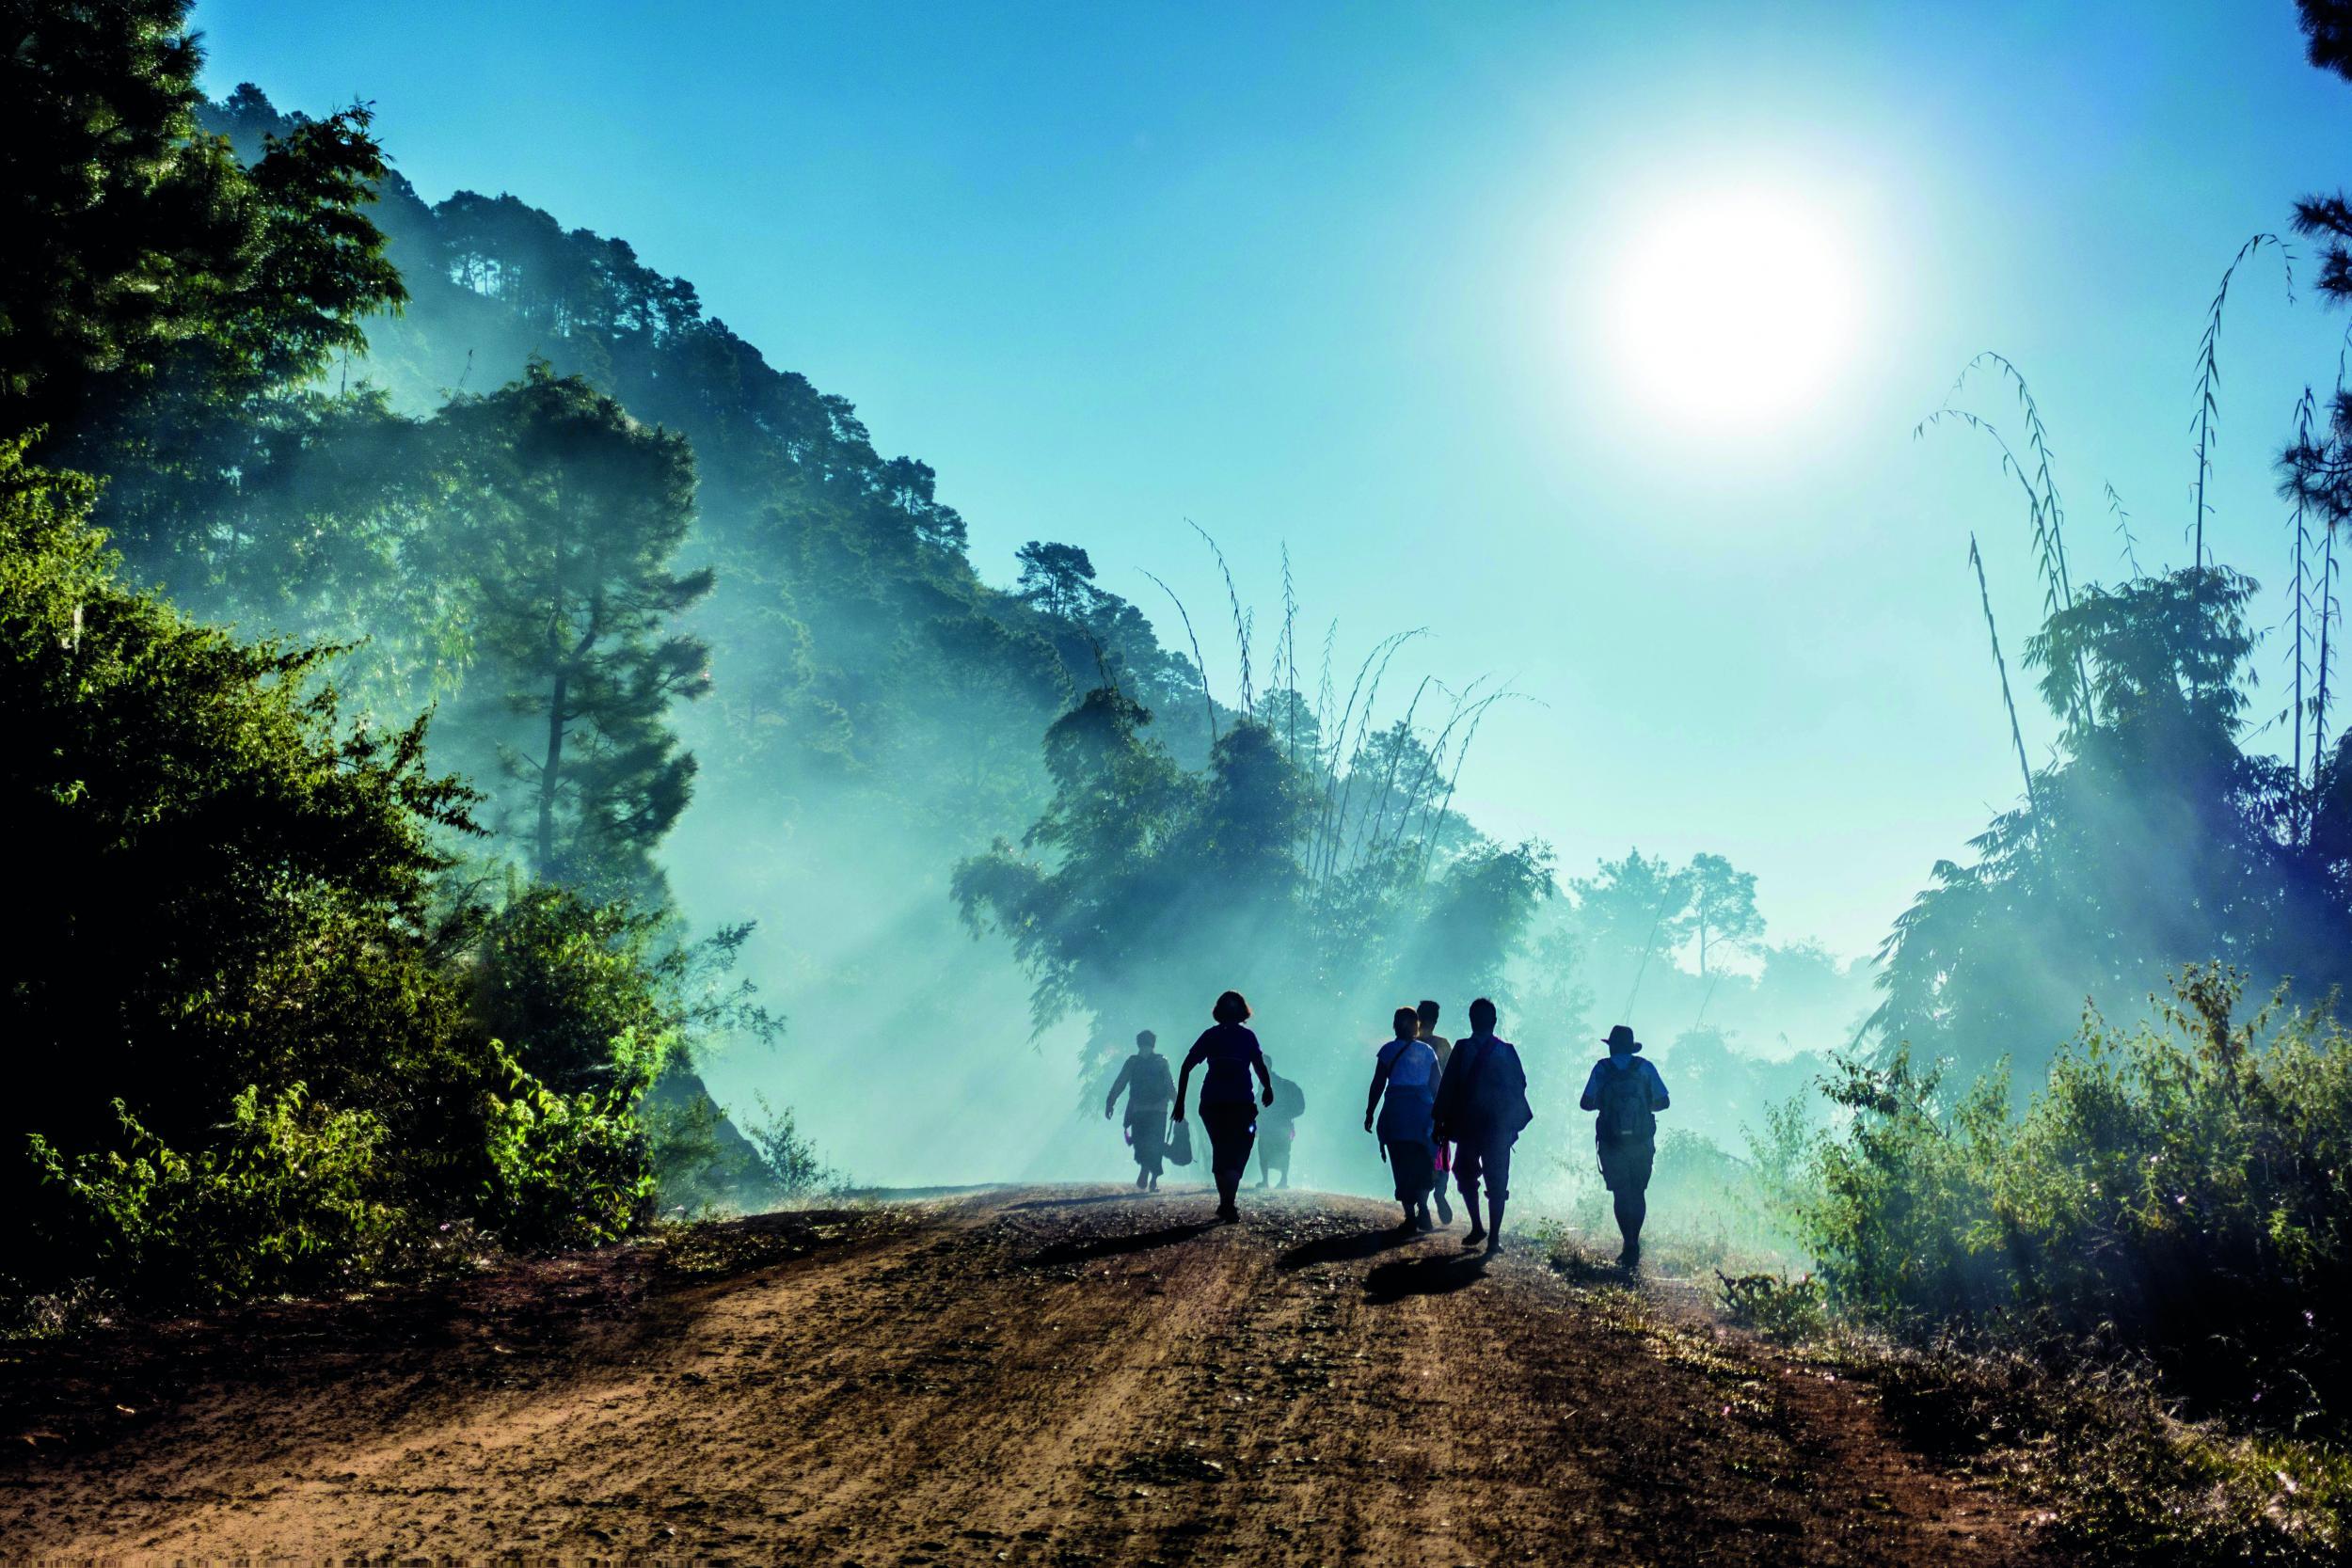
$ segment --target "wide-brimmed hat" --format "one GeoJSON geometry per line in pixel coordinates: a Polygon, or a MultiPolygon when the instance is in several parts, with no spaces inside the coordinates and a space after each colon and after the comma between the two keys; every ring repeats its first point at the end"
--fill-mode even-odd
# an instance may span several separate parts
{"type": "Polygon", "coordinates": [[[1642,1042],[1637,1040],[1629,1025],[1620,1024],[1612,1028],[1605,1042],[1613,1052],[1622,1046],[1637,1053],[1644,1049],[1642,1042]]]}

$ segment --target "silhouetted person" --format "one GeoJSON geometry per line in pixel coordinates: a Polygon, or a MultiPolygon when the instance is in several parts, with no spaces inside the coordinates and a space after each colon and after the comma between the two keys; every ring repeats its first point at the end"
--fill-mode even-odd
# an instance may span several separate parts
{"type": "Polygon", "coordinates": [[[1263,1087],[1263,1102],[1270,1106],[1274,1098],[1272,1080],[1256,1037],[1244,1023],[1252,1015],[1245,998],[1232,990],[1220,994],[1212,1012],[1216,1024],[1199,1037],[1183,1063],[1171,1117],[1184,1120],[1190,1076],[1196,1065],[1206,1063],[1208,1069],[1200,1099],[1200,1118],[1212,1145],[1212,1166],[1220,1197],[1217,1218],[1228,1223],[1239,1220],[1235,1196],[1250,1157],[1260,1100],[1251,1090],[1249,1079],[1253,1069],[1263,1087]]]}
{"type": "Polygon", "coordinates": [[[1653,1172],[1657,1111],[1668,1109],[1671,1097],[1653,1065],[1636,1055],[1644,1049],[1628,1024],[1613,1025],[1606,1040],[1611,1055],[1595,1063],[1580,1101],[1582,1110],[1597,1113],[1596,1130],[1597,1160],[1605,1184],[1613,1195],[1615,1217],[1624,1240],[1619,1264],[1629,1269],[1640,1266],[1640,1235],[1646,1213],[1645,1191],[1653,1172]]]}
{"type": "Polygon", "coordinates": [[[1155,1032],[1147,1029],[1136,1034],[1136,1053],[1124,1062],[1106,1097],[1104,1116],[1107,1119],[1123,1090],[1129,1100],[1124,1122],[1129,1131],[1133,1155],[1138,1166],[1136,1187],[1156,1190],[1162,1173],[1168,1109],[1176,1091],[1168,1060],[1157,1053],[1155,1032]]]}
{"type": "Polygon", "coordinates": [[[1498,1013],[1492,1001],[1481,997],[1470,1006],[1470,1036],[1455,1043],[1440,1082],[1435,1114],[1436,1136],[1454,1143],[1454,1170],[1472,1227],[1462,1243],[1466,1248],[1484,1241],[1489,1254],[1499,1249],[1508,1189],[1512,1147],[1533,1115],[1525,1095],[1526,1078],[1516,1047],[1495,1034],[1498,1013]],[[1487,1190],[1486,1223],[1480,1224],[1479,1185],[1483,1178],[1487,1190]]]}
{"type": "Polygon", "coordinates": [[[1265,1060],[1274,1094],[1259,1122],[1256,1148],[1261,1173],[1260,1189],[1271,1185],[1274,1171],[1280,1172],[1279,1187],[1290,1186],[1290,1169],[1298,1122],[1305,1112],[1305,1099],[1301,1085],[1272,1071],[1269,1057],[1265,1060]]]}
{"type": "Polygon", "coordinates": [[[1378,1113],[1377,1132],[1391,1171],[1396,1198],[1405,1209],[1399,1230],[1433,1229],[1428,1202],[1436,1178],[1433,1119],[1438,1071],[1436,1052],[1419,1037],[1420,1020],[1414,1008],[1398,1008],[1393,1017],[1394,1038],[1381,1046],[1371,1083],[1364,1123],[1367,1132],[1375,1131],[1375,1112],[1378,1113]]]}
{"type": "MultiPolygon", "coordinates": [[[[1431,1047],[1436,1056],[1439,1080],[1454,1050],[1452,1041],[1435,1031],[1441,1010],[1438,1001],[1424,998],[1417,1005],[1418,1037],[1431,1047]]],[[[1446,1192],[1449,1161],[1444,1145],[1433,1137],[1433,1192],[1439,1225],[1451,1225],[1453,1216],[1446,1192]]]]}

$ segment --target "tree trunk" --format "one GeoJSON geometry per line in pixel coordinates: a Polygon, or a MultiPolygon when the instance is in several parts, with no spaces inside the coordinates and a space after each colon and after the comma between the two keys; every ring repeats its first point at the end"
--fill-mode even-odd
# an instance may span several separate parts
{"type": "Polygon", "coordinates": [[[544,880],[549,876],[553,847],[555,806],[560,781],[565,735],[564,713],[568,683],[568,665],[559,665],[554,675],[550,694],[547,739],[540,781],[537,815],[535,874],[544,880]]]}

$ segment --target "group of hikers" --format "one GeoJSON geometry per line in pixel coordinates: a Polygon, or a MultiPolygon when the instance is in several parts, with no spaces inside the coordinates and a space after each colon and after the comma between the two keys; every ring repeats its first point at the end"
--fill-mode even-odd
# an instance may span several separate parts
{"type": "MultiPolygon", "coordinates": [[[[1498,1008],[1483,996],[1468,1007],[1471,1033],[1456,1042],[1436,1032],[1441,1007],[1434,999],[1394,1010],[1393,1037],[1378,1049],[1366,1104],[1364,1130],[1377,1136],[1403,1212],[1399,1231],[1429,1231],[1453,1223],[1445,1179],[1451,1174],[1470,1226],[1461,1244],[1492,1253],[1501,1246],[1514,1145],[1534,1116],[1518,1049],[1497,1034],[1498,1008]]],[[[1238,991],[1227,990],[1215,1003],[1212,1026],[1198,1037],[1173,1077],[1151,1030],[1137,1034],[1136,1053],[1122,1065],[1104,1104],[1107,1119],[1123,1093],[1138,1189],[1156,1190],[1166,1163],[1191,1161],[1185,1101],[1195,1068],[1206,1068],[1198,1103],[1200,1121],[1208,1135],[1221,1222],[1238,1222],[1237,1194],[1255,1144],[1260,1153],[1262,1188],[1278,1168],[1288,1186],[1290,1153],[1305,1098],[1295,1084],[1276,1076],[1248,1022],[1251,1008],[1238,991]]],[[[1607,1037],[1609,1054],[1595,1063],[1581,1097],[1581,1109],[1596,1114],[1597,1160],[1624,1241],[1620,1264],[1638,1268],[1656,1137],[1656,1113],[1669,1107],[1668,1090],[1629,1027],[1619,1023],[1607,1037]]]]}

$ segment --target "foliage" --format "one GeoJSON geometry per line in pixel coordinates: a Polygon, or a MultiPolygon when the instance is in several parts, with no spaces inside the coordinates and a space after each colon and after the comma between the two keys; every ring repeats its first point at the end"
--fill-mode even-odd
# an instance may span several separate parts
{"type": "Polygon", "coordinates": [[[481,920],[464,970],[470,983],[469,1014],[486,1034],[509,1042],[523,1071],[564,1094],[644,1089],[681,1044],[689,1025],[676,983],[687,961],[684,953],[662,941],[660,920],[618,904],[597,904],[566,888],[512,880],[498,909],[481,920]],[[627,1039],[630,1048],[616,1052],[613,1042],[627,1039]]]}
{"type": "Polygon", "coordinates": [[[478,708],[499,708],[524,721],[500,748],[504,772],[521,785],[519,799],[494,798],[493,806],[518,821],[511,836],[527,847],[533,874],[607,896],[647,897],[657,882],[649,853],[686,807],[695,766],[665,723],[672,703],[700,695],[708,684],[707,647],[670,624],[711,587],[708,570],[678,575],[668,567],[691,523],[694,477],[691,454],[682,437],[637,423],[612,398],[534,361],[521,381],[484,399],[456,402],[437,421],[449,429],[477,509],[467,524],[465,575],[490,689],[472,694],[478,708]]]}
{"type": "Polygon", "coordinates": [[[1786,1275],[1761,1272],[1729,1275],[1717,1272],[1720,1305],[1727,1321],[1738,1326],[1780,1338],[1802,1339],[1823,1334],[1828,1325],[1825,1294],[1820,1281],[1807,1275],[1792,1279],[1786,1275]]]}
{"type": "Polygon", "coordinates": [[[2065,723],[2059,758],[2038,775],[2030,803],[1998,817],[1977,841],[1975,863],[1938,863],[1933,882],[1900,918],[1882,952],[1883,1002],[1871,1023],[1885,1049],[1908,1041],[1916,1059],[1943,1055],[1979,1069],[2002,1053],[2035,1070],[2071,1026],[2087,995],[2111,1002],[2153,990],[2175,965],[2223,958],[2270,984],[2291,976],[2315,993],[2343,979],[2352,942],[2352,886],[2339,845],[2346,840],[2334,796],[2303,789],[2280,762],[2242,749],[2252,638],[2247,608],[2254,584],[2235,572],[2211,567],[2136,579],[2113,591],[2086,586],[2028,644],[2028,661],[2043,673],[2043,692],[2065,723]]]}
{"type": "Polygon", "coordinates": [[[1738,871],[1724,856],[1703,853],[1693,857],[1687,871],[1691,892],[1689,916],[1697,944],[1698,973],[1706,976],[1710,949],[1721,946],[1738,949],[1761,938],[1766,925],[1755,903],[1756,879],[1754,873],[1738,871]]]}
{"type": "Polygon", "coordinates": [[[2056,1543],[2087,1563],[2185,1568],[2226,1562],[2294,1568],[2328,1568],[2342,1560],[2352,1526],[2352,1462],[2339,1446],[2265,1432],[2235,1431],[2217,1420],[2184,1420],[2147,1365],[2114,1354],[2112,1347],[2058,1342],[2026,1348],[1943,1336],[1918,1347],[1835,1333],[1820,1349],[1871,1383],[1884,1409],[1909,1442],[1964,1462],[2034,1502],[2056,1543]]]}
{"type": "Polygon", "coordinates": [[[2160,1022],[2118,1031],[2091,1014],[2021,1115],[2010,1112],[2002,1077],[1990,1074],[1956,1099],[1901,1051],[1881,1067],[1847,1059],[1830,1095],[1852,1118],[1813,1148],[1814,1195],[1799,1197],[1795,1216],[1840,1305],[1898,1328],[1956,1323],[1994,1332],[2101,1336],[2151,1357],[2177,1388],[2210,1402],[2259,1402],[2264,1424],[2340,1430],[2352,1411],[2352,1343],[2337,1312],[2352,1264],[2352,1052],[2330,1012],[2261,1013],[2233,1023],[2243,981],[2229,970],[2208,965],[2185,971],[2160,1022]]]}
{"type": "Polygon", "coordinates": [[[0,449],[0,718],[18,740],[0,760],[0,789],[28,833],[20,861],[43,911],[12,949],[0,1004],[20,1080],[9,1130],[23,1157],[0,1178],[36,1240],[15,1267],[32,1290],[91,1276],[131,1300],[199,1300],[302,1286],[381,1264],[444,1225],[463,1224],[513,1246],[564,1245],[611,1239],[650,1215],[653,1167],[635,1107],[665,1059],[699,1033],[775,1026],[746,996],[716,985],[741,932],[689,948],[664,937],[658,918],[515,879],[494,908],[448,894],[437,837],[469,831],[466,790],[423,769],[421,724],[388,735],[342,722],[321,652],[242,643],[122,586],[86,514],[89,485],[27,465],[21,440],[0,449]]]}
{"type": "Polygon", "coordinates": [[[1033,1017],[1041,1029],[1075,1010],[1089,1017],[1089,1066],[1101,1067],[1123,1049],[1127,1018],[1192,1018],[1223,985],[1282,996],[1288,1034],[1320,1053],[1285,1059],[1293,1075],[1353,1062],[1335,1053],[1414,988],[1498,992],[1534,909],[1552,892],[1550,852],[1542,845],[1469,847],[1423,881],[1420,844],[1363,862],[1322,883],[1312,872],[1318,785],[1268,725],[1239,719],[1219,736],[1201,773],[1188,772],[1145,733],[1152,715],[1119,690],[1095,689],[1046,733],[1045,761],[1056,793],[1018,847],[1006,840],[958,866],[953,888],[975,935],[1001,929],[1034,979],[1033,1017]]]}
{"type": "Polygon", "coordinates": [[[503,1081],[483,1098],[488,1171],[482,1191],[482,1221],[509,1245],[530,1248],[593,1245],[620,1238],[651,1218],[656,1189],[652,1155],[635,1113],[638,1099],[651,1082],[659,1053],[626,1033],[609,1043],[608,1083],[599,1090],[564,1095],[537,1081],[493,1041],[494,1058],[503,1081]]]}
{"type": "Polygon", "coordinates": [[[362,318],[405,298],[381,234],[359,210],[385,171],[364,106],[290,128],[244,163],[196,124],[200,52],[183,0],[139,0],[95,8],[10,0],[0,22],[11,45],[0,58],[0,183],[9,206],[0,239],[0,435],[44,432],[41,457],[109,474],[103,520],[146,569],[165,570],[203,538],[179,515],[183,502],[231,488],[249,441],[243,432],[271,394],[317,374],[335,353],[363,346],[362,318]]]}
{"type": "Polygon", "coordinates": [[[179,1148],[222,1117],[241,1085],[308,1081],[320,1095],[340,1100],[351,1085],[298,1065],[325,1050],[358,1072],[369,1056],[400,1062],[434,1026],[412,1004],[412,974],[384,954],[422,949],[431,879],[443,863],[433,834],[466,830],[466,790],[424,770],[422,724],[389,733],[340,722],[334,691],[308,683],[324,653],[241,642],[123,588],[86,515],[90,486],[26,465],[21,441],[0,447],[0,715],[12,742],[0,755],[0,800],[22,833],[18,871],[41,911],[9,950],[0,1024],[24,1070],[7,1129],[16,1140],[40,1130],[70,1149],[115,1129],[114,1098],[167,1147],[179,1148]],[[337,1021],[362,1023],[367,1038],[341,1037],[337,1021]]]}
{"type": "Polygon", "coordinates": [[[837,1192],[847,1187],[848,1180],[824,1163],[812,1141],[801,1132],[791,1110],[771,1105],[764,1095],[754,1097],[760,1115],[746,1124],[744,1131],[755,1148],[771,1188],[783,1197],[800,1197],[821,1192],[837,1192]]]}
{"type": "Polygon", "coordinates": [[[125,1298],[174,1305],[316,1287],[338,1275],[373,1268],[391,1241],[396,1222],[377,1177],[386,1129],[371,1113],[317,1106],[298,1081],[262,1101],[253,1085],[233,1097],[225,1126],[210,1132],[208,1145],[185,1153],[173,1149],[140,1124],[119,1099],[114,1103],[126,1147],[67,1156],[37,1132],[29,1140],[29,1155],[42,1180],[60,1189],[35,1220],[37,1244],[73,1259],[87,1277],[125,1298]]]}

